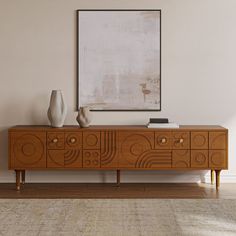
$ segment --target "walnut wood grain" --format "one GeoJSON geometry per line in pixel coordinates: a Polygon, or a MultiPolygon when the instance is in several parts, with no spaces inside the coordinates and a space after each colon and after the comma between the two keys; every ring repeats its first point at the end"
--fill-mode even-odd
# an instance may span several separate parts
{"type": "Polygon", "coordinates": [[[101,132],[101,167],[108,168],[113,167],[117,167],[118,165],[118,157],[119,159],[118,152],[118,144],[117,139],[118,139],[116,131],[105,131],[101,132]]]}
{"type": "Polygon", "coordinates": [[[208,154],[208,150],[191,150],[191,167],[202,168],[207,168],[209,167],[208,154]]]}
{"type": "Polygon", "coordinates": [[[227,139],[227,137],[226,132],[210,132],[209,135],[209,149],[226,149],[227,139]]]}
{"type": "Polygon", "coordinates": [[[190,166],[190,150],[173,150],[172,153],[172,167],[175,168],[189,168],[190,166]]]}
{"type": "Polygon", "coordinates": [[[27,167],[28,168],[32,168],[32,169],[36,167],[42,168],[46,168],[46,133],[44,132],[23,132],[19,131],[21,132],[14,132],[10,133],[10,142],[9,144],[10,148],[9,153],[10,159],[9,164],[9,168],[19,169],[27,167]]]}
{"type": "Polygon", "coordinates": [[[31,170],[62,169],[71,169],[75,170],[80,169],[103,170],[117,170],[117,176],[119,176],[120,170],[193,170],[197,169],[212,170],[220,170],[228,168],[228,130],[219,126],[182,126],[178,129],[149,129],[142,126],[94,126],[84,129],[73,126],[66,126],[62,128],[51,128],[47,126],[17,126],[9,129],[9,169],[20,171],[31,170]]]}
{"type": "Polygon", "coordinates": [[[100,132],[98,131],[90,132],[86,131],[84,132],[83,133],[83,149],[98,149],[102,148],[100,146],[101,141],[100,138],[100,132]]]}
{"type": "Polygon", "coordinates": [[[155,132],[155,149],[172,149],[172,133],[170,132],[164,132],[164,131],[162,132],[158,131],[160,132],[155,132]]]}
{"type": "Polygon", "coordinates": [[[65,143],[64,136],[64,132],[47,132],[47,149],[64,149],[65,143]]]}
{"type": "Polygon", "coordinates": [[[208,143],[208,132],[201,132],[197,131],[199,132],[191,132],[191,149],[208,149],[209,144],[208,143]]]}

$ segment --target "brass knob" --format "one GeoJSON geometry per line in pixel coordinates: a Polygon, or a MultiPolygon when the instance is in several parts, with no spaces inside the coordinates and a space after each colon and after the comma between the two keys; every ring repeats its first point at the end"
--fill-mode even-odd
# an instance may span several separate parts
{"type": "Polygon", "coordinates": [[[179,140],[179,143],[183,143],[184,141],[183,137],[182,139],[181,137],[179,140]]]}
{"type": "Polygon", "coordinates": [[[161,140],[161,144],[162,142],[163,144],[167,142],[167,139],[166,138],[162,138],[161,140]]]}
{"type": "Polygon", "coordinates": [[[53,143],[57,143],[58,141],[57,137],[56,139],[55,137],[52,141],[53,143]]]}
{"type": "Polygon", "coordinates": [[[75,138],[71,138],[70,141],[71,143],[75,143],[76,141],[76,139],[75,138]]]}

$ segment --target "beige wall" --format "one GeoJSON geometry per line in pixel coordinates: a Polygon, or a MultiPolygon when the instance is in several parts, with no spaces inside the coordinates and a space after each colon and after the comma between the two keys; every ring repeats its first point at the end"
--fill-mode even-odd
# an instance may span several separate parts
{"type": "MultiPolygon", "coordinates": [[[[146,112],[105,113],[99,112],[94,114],[93,124],[145,124],[149,117],[167,117],[181,124],[220,124],[226,126],[230,131],[229,171],[223,171],[223,181],[236,181],[236,85],[236,30],[235,26],[236,18],[236,0],[114,0],[39,0],[0,0],[0,182],[7,181],[13,181],[14,174],[7,170],[7,127],[18,124],[47,124],[46,112],[48,107],[50,91],[59,88],[63,90],[68,106],[68,115],[65,124],[75,124],[76,88],[76,54],[75,49],[76,39],[75,30],[76,24],[75,9],[110,9],[114,8],[147,9],[157,8],[162,10],[162,111],[154,113],[146,112]]],[[[112,172],[103,173],[93,172],[44,172],[28,173],[28,181],[111,181],[115,178],[112,172]]],[[[195,172],[191,174],[166,172],[125,172],[123,180],[128,181],[197,181],[200,173],[204,176],[205,172],[195,172]]]]}

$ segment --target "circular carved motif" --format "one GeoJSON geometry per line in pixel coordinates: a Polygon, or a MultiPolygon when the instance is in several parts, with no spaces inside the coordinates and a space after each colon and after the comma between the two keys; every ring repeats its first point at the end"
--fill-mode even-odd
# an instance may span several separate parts
{"type": "Polygon", "coordinates": [[[19,162],[20,162],[26,165],[31,165],[38,162],[42,158],[44,151],[44,146],[42,142],[37,136],[29,134],[27,134],[22,136],[21,136],[15,141],[13,149],[14,151],[15,156],[19,162]]]}
{"type": "Polygon", "coordinates": [[[93,157],[98,157],[99,153],[98,155],[98,152],[93,152],[93,157]]]}
{"type": "Polygon", "coordinates": [[[122,154],[126,159],[129,163],[133,164],[140,155],[146,151],[151,149],[152,147],[151,143],[147,137],[141,134],[133,134],[128,136],[122,141],[121,148],[121,152],[122,154]]]}
{"type": "Polygon", "coordinates": [[[195,135],[193,139],[194,145],[198,146],[202,146],[205,145],[206,141],[206,137],[204,135],[198,134],[196,135],[195,135]]]}
{"type": "Polygon", "coordinates": [[[143,145],[142,147],[139,143],[135,143],[130,146],[130,151],[133,155],[137,156],[143,153],[144,149],[143,151],[143,145]]]}
{"type": "Polygon", "coordinates": [[[87,160],[85,161],[86,165],[90,165],[91,163],[91,161],[89,160],[87,160]]]}
{"type": "Polygon", "coordinates": [[[30,156],[34,154],[35,152],[35,146],[31,143],[27,143],[23,145],[22,146],[22,153],[27,156],[30,156]]]}
{"type": "Polygon", "coordinates": [[[86,140],[86,144],[89,146],[96,146],[98,142],[98,137],[97,136],[93,134],[89,134],[88,136],[87,134],[86,140]]]}
{"type": "Polygon", "coordinates": [[[91,153],[89,152],[85,152],[85,156],[88,157],[92,156],[91,155],[91,153]]]}
{"type": "Polygon", "coordinates": [[[96,165],[98,165],[98,160],[93,160],[93,164],[96,165]]]}
{"type": "Polygon", "coordinates": [[[212,164],[216,165],[214,166],[219,166],[223,164],[224,158],[223,160],[222,156],[220,152],[214,152],[211,156],[211,160],[212,164]]]}
{"type": "Polygon", "coordinates": [[[185,161],[177,161],[176,163],[175,161],[174,167],[188,167],[189,166],[187,162],[185,161]]]}
{"type": "Polygon", "coordinates": [[[157,144],[160,145],[167,145],[168,141],[168,137],[163,135],[162,136],[158,136],[157,140],[157,144]]]}
{"type": "Polygon", "coordinates": [[[206,161],[206,156],[202,153],[197,153],[195,157],[195,161],[200,165],[204,164],[206,161]]]}

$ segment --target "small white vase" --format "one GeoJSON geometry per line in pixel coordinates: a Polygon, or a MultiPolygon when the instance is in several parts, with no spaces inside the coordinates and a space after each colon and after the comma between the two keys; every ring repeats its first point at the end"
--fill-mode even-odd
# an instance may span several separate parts
{"type": "Polygon", "coordinates": [[[52,90],[50,101],[50,104],[48,110],[48,118],[50,122],[52,127],[63,127],[64,122],[66,117],[67,109],[67,107],[64,101],[63,96],[61,90],[52,90]]]}
{"type": "Polygon", "coordinates": [[[80,107],[77,118],[76,117],[78,124],[79,122],[80,127],[84,128],[89,127],[90,122],[91,124],[92,117],[92,113],[91,115],[90,108],[88,107],[80,107]]]}

